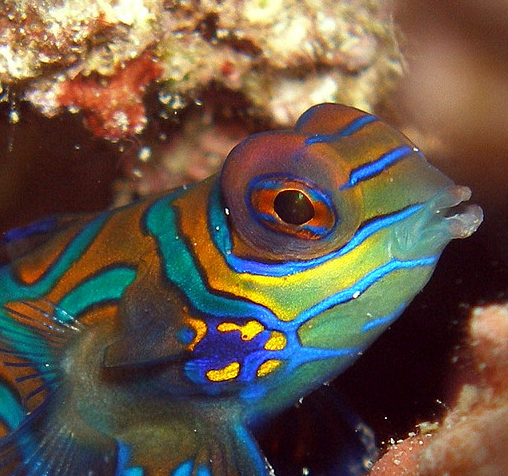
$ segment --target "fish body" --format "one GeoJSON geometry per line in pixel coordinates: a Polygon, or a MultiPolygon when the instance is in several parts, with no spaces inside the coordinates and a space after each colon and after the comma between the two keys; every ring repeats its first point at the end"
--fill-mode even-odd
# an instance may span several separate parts
{"type": "Polygon", "coordinates": [[[273,474],[247,427],[284,409],[349,366],[376,337],[394,321],[430,278],[443,247],[452,239],[471,235],[482,221],[481,209],[473,204],[454,214],[448,211],[471,196],[468,188],[456,185],[426,161],[420,151],[401,134],[376,117],[353,108],[325,103],[305,112],[292,130],[257,133],[233,148],[220,173],[204,181],[96,215],[46,219],[6,234],[4,250],[9,256],[0,269],[0,475],[257,476],[273,474]]]}

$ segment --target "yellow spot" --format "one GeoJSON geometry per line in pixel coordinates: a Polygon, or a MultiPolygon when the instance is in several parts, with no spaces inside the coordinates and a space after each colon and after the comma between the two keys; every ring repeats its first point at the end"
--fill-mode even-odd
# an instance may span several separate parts
{"type": "Polygon", "coordinates": [[[193,351],[195,346],[203,339],[207,332],[207,326],[205,322],[201,320],[189,317],[184,320],[186,324],[193,328],[196,334],[193,341],[188,345],[189,351],[193,351]]]}
{"type": "Polygon", "coordinates": [[[235,323],[229,322],[224,322],[218,325],[217,328],[220,332],[240,331],[242,340],[246,341],[251,340],[255,337],[261,332],[265,329],[263,325],[257,321],[251,320],[242,326],[235,323]]]}
{"type": "Polygon", "coordinates": [[[264,347],[267,350],[275,351],[284,349],[287,343],[286,336],[281,332],[277,331],[273,331],[270,337],[265,344],[264,347]]]}
{"type": "Polygon", "coordinates": [[[281,365],[282,361],[277,359],[269,359],[262,363],[259,367],[257,371],[257,375],[258,377],[262,377],[272,372],[281,365]]]}
{"type": "Polygon", "coordinates": [[[240,366],[239,362],[233,362],[220,369],[207,371],[206,375],[209,380],[215,382],[225,381],[235,379],[238,375],[240,370],[240,366]]]}

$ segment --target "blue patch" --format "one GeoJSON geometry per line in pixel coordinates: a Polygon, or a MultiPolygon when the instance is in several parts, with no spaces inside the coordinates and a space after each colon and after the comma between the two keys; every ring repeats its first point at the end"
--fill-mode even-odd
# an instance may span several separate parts
{"type": "Polygon", "coordinates": [[[212,476],[212,475],[208,466],[201,465],[198,469],[196,475],[197,476],[212,476]]]}
{"type": "Polygon", "coordinates": [[[185,344],[183,345],[188,345],[192,343],[196,336],[196,332],[193,328],[189,327],[183,327],[176,332],[176,337],[180,343],[185,344]]]}
{"type": "Polygon", "coordinates": [[[34,235],[47,233],[53,231],[57,225],[58,221],[57,217],[47,217],[42,219],[23,227],[15,228],[5,233],[1,244],[7,244],[11,242],[28,238],[34,235]]]}
{"type": "Polygon", "coordinates": [[[142,468],[138,467],[128,467],[131,456],[131,447],[117,440],[117,445],[118,449],[117,456],[117,467],[115,472],[115,476],[143,476],[144,472],[142,468]]]}
{"type": "Polygon", "coordinates": [[[169,476],[191,476],[193,467],[193,463],[192,460],[187,460],[175,469],[169,476]]]}

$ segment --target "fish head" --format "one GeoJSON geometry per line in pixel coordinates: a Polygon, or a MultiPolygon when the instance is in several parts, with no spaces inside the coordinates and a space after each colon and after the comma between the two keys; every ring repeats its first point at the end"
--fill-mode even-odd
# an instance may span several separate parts
{"type": "Polygon", "coordinates": [[[167,365],[167,371],[157,370],[157,388],[215,395],[227,392],[265,401],[270,409],[286,406],[348,366],[400,313],[428,281],[446,244],[452,239],[467,237],[475,231],[483,218],[480,207],[459,205],[470,197],[469,188],[459,186],[427,162],[420,150],[399,132],[371,114],[336,104],[322,104],[305,111],[292,130],[264,132],[248,137],[230,152],[221,172],[200,183],[163,196],[145,213],[144,228],[157,246],[144,282],[139,281],[125,297],[137,306],[126,307],[137,321],[149,309],[155,324],[140,335],[138,326],[129,324],[131,338],[122,337],[106,352],[106,366],[167,365]],[[142,298],[156,291],[157,310],[142,298]]]}
{"type": "Polygon", "coordinates": [[[467,187],[459,186],[427,161],[421,151],[401,133],[375,116],[350,107],[334,104],[323,104],[312,107],[301,116],[293,130],[262,133],[250,137],[233,149],[224,166],[221,177],[222,198],[230,221],[231,241],[227,260],[236,272],[250,277],[249,282],[271,282],[264,295],[256,300],[273,310],[276,315],[297,331],[298,341],[302,348],[349,350],[351,355],[357,355],[396,318],[430,278],[441,252],[450,240],[470,236],[482,222],[482,210],[476,205],[460,205],[472,195],[467,187]]]}

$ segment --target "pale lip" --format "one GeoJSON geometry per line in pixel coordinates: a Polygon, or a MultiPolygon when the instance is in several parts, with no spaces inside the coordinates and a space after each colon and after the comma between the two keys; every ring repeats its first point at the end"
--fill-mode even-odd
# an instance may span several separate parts
{"type": "Polygon", "coordinates": [[[450,240],[458,238],[467,238],[475,232],[483,220],[483,210],[476,204],[462,204],[471,198],[471,190],[465,186],[452,185],[442,190],[429,200],[415,213],[402,222],[394,231],[395,235],[395,242],[392,250],[397,254],[402,253],[405,258],[433,254],[441,251],[450,240]]]}
{"type": "MultiPolygon", "coordinates": [[[[466,238],[470,236],[476,231],[483,220],[483,211],[477,204],[469,204],[464,206],[459,210],[455,208],[463,202],[468,201],[471,197],[471,190],[465,186],[452,186],[445,190],[443,199],[443,203],[437,202],[435,212],[436,215],[442,214],[449,227],[452,239],[459,238],[466,238]],[[452,215],[449,213],[454,211],[457,211],[452,215]]],[[[436,199],[440,198],[439,194],[436,199]]]]}

